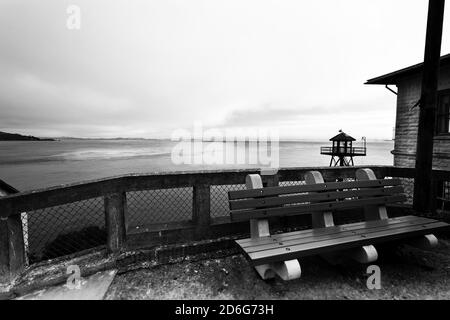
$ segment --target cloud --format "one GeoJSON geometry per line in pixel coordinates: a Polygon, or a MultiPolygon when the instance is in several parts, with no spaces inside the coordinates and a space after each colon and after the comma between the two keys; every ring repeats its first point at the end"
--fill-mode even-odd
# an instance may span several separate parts
{"type": "Polygon", "coordinates": [[[302,123],[306,121],[315,121],[323,119],[345,115],[350,121],[359,117],[367,117],[386,112],[392,111],[393,107],[385,104],[377,104],[377,101],[371,100],[367,101],[363,101],[351,102],[342,104],[330,105],[304,106],[294,106],[292,107],[280,106],[275,103],[265,103],[255,107],[243,107],[235,109],[227,114],[221,123],[221,126],[227,126],[231,127],[236,126],[272,126],[293,125],[302,123]]]}
{"type": "MultiPolygon", "coordinates": [[[[229,127],[246,126],[275,126],[287,134],[307,135],[316,130],[316,135],[326,136],[337,127],[347,126],[378,137],[390,137],[395,118],[395,97],[381,87],[363,86],[366,79],[421,61],[426,18],[426,3],[419,0],[376,1],[361,0],[309,2],[288,0],[276,4],[271,0],[188,1],[106,0],[77,0],[82,16],[81,31],[69,31],[66,27],[68,1],[50,1],[4,0],[0,4],[0,122],[0,130],[11,130],[38,135],[119,136],[170,137],[172,130],[191,126],[197,120],[209,126],[229,127]],[[408,15],[402,14],[408,5],[408,15]],[[403,23],[397,23],[400,15],[403,23]]],[[[450,19],[445,18],[443,52],[450,50],[449,33],[450,19]]]]}

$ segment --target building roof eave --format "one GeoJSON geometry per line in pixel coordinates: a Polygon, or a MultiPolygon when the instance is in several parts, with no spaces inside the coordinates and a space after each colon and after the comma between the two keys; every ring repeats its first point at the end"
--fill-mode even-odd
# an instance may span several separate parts
{"type": "MultiPolygon", "coordinates": [[[[399,79],[405,77],[405,76],[422,72],[423,63],[419,63],[393,72],[384,75],[373,78],[366,81],[365,84],[370,85],[374,84],[379,85],[396,85],[399,79]]],[[[445,65],[450,65],[450,54],[448,54],[440,57],[440,63],[441,67],[445,65]]]]}

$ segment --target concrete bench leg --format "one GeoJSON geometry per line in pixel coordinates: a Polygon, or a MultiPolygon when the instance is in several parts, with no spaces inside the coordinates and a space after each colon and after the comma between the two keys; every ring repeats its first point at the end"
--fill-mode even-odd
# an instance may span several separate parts
{"type": "Polygon", "coordinates": [[[332,265],[338,265],[344,263],[345,259],[349,258],[357,262],[365,264],[373,262],[378,259],[378,253],[376,249],[373,245],[368,245],[366,246],[358,247],[351,249],[325,254],[319,256],[328,263],[332,265]]]}
{"type": "Polygon", "coordinates": [[[284,281],[300,278],[301,274],[301,268],[299,263],[297,259],[291,260],[262,265],[256,266],[255,268],[258,273],[261,277],[261,278],[265,280],[273,278],[277,275],[284,281]]]}
{"type": "Polygon", "coordinates": [[[433,234],[430,234],[419,237],[410,239],[405,242],[405,244],[422,249],[430,249],[437,246],[438,244],[438,240],[433,234]]]}
{"type": "Polygon", "coordinates": [[[370,263],[376,261],[378,258],[378,254],[376,248],[372,245],[366,245],[368,246],[364,246],[350,250],[347,254],[348,256],[349,257],[356,261],[360,263],[370,263]]]}

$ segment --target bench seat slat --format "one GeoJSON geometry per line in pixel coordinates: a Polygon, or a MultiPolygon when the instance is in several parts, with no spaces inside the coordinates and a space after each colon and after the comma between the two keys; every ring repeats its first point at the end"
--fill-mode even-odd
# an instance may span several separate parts
{"type": "Polygon", "coordinates": [[[270,197],[251,199],[237,200],[229,202],[231,210],[247,209],[256,208],[261,208],[285,204],[290,204],[314,201],[329,200],[333,200],[345,198],[359,197],[380,196],[391,195],[403,193],[403,186],[396,186],[394,187],[383,187],[360,189],[355,190],[335,191],[315,193],[287,195],[279,197],[270,197]]]}
{"type": "Polygon", "coordinates": [[[293,186],[271,187],[256,189],[229,191],[228,194],[229,200],[234,200],[248,198],[253,198],[286,194],[298,193],[313,192],[335,190],[342,189],[365,188],[385,186],[394,186],[401,185],[401,181],[398,179],[379,179],[375,180],[363,180],[339,182],[330,182],[317,184],[299,185],[293,186]]]}
{"type": "Polygon", "coordinates": [[[253,219],[264,218],[283,215],[284,216],[306,214],[310,214],[316,211],[321,211],[341,209],[347,209],[371,205],[380,205],[392,203],[402,202],[406,200],[406,196],[402,194],[403,195],[398,195],[378,197],[372,197],[368,198],[326,202],[307,204],[290,205],[284,207],[268,208],[252,210],[231,211],[231,220],[236,221],[253,219]]]}
{"type": "Polygon", "coordinates": [[[305,256],[329,252],[331,251],[347,249],[355,247],[367,245],[410,237],[428,234],[432,231],[438,231],[448,229],[449,225],[445,223],[436,221],[430,223],[411,226],[406,226],[398,228],[392,230],[370,231],[364,234],[353,235],[332,239],[312,242],[286,247],[254,252],[248,254],[249,259],[253,265],[258,265],[283,260],[289,260],[305,256]]]}
{"type": "Polygon", "coordinates": [[[413,221],[416,221],[420,223],[426,223],[431,219],[410,215],[408,216],[404,216],[393,218],[366,222],[366,221],[324,228],[309,229],[305,230],[276,234],[267,237],[253,238],[248,238],[237,240],[236,243],[244,249],[250,247],[268,244],[275,242],[282,242],[300,238],[325,235],[336,234],[346,231],[356,230],[364,228],[370,228],[413,221]]]}
{"type": "Polygon", "coordinates": [[[404,227],[422,225],[437,222],[433,220],[421,218],[406,221],[399,222],[394,220],[386,219],[387,220],[383,225],[371,223],[361,226],[357,229],[343,231],[339,233],[334,232],[319,234],[313,234],[308,236],[286,239],[283,236],[280,240],[269,243],[260,244],[244,247],[247,254],[260,251],[279,248],[289,247],[293,245],[303,245],[308,243],[336,239],[356,235],[364,235],[368,233],[375,232],[399,229],[404,227]]]}

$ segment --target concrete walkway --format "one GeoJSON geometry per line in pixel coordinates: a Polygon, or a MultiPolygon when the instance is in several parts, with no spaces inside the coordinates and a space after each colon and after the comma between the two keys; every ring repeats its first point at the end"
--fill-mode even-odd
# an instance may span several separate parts
{"type": "Polygon", "coordinates": [[[108,270],[110,271],[99,272],[86,278],[81,278],[77,281],[75,281],[61,285],[48,288],[34,292],[18,298],[15,300],[101,300],[104,298],[105,294],[113,280],[116,274],[117,270],[108,270]]]}
{"type": "Polygon", "coordinates": [[[301,258],[302,278],[290,281],[283,281],[279,279],[263,281],[241,254],[215,259],[210,259],[193,262],[189,261],[165,265],[118,274],[106,293],[105,300],[125,299],[129,300],[144,299],[217,299],[221,300],[234,299],[290,299],[435,299],[450,299],[450,240],[441,238],[438,247],[431,250],[423,250],[406,246],[395,247],[391,243],[383,247],[378,244],[379,260],[373,263],[380,268],[381,289],[367,287],[368,274],[367,269],[368,265],[359,264],[353,261],[349,261],[342,265],[333,266],[317,256],[301,258]]]}

